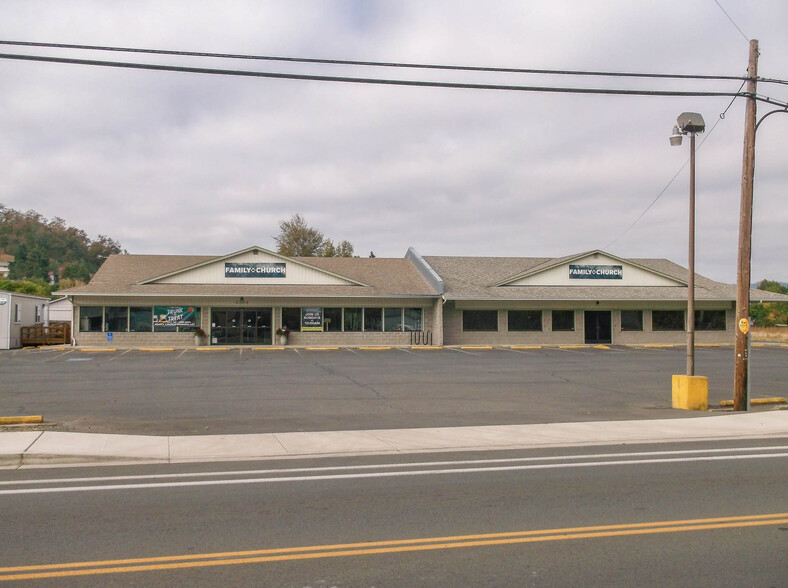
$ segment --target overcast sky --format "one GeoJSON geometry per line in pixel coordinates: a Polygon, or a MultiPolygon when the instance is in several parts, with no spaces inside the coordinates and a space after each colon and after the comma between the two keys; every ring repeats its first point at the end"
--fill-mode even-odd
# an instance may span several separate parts
{"type": "MultiPolygon", "coordinates": [[[[297,212],[335,241],[348,239],[360,256],[402,257],[410,245],[423,255],[562,256],[599,248],[622,257],[657,257],[687,265],[688,166],[642,218],[627,231],[689,159],[689,139],[678,149],[667,141],[680,112],[700,111],[709,129],[697,154],[697,272],[733,284],[736,274],[745,100],[732,101],[726,97],[634,97],[383,86],[129,70],[0,59],[0,204],[59,218],[95,237],[101,233],[118,240],[129,253],[222,255],[254,245],[274,250],[279,221],[297,212]]],[[[145,2],[0,0],[0,40],[80,44],[290,57],[546,69],[733,75],[746,74],[750,37],[760,40],[759,75],[788,80],[788,4],[783,0],[720,0],[730,19],[714,0],[532,0],[468,2],[454,0],[145,2]]],[[[741,82],[668,81],[447,72],[174,57],[0,46],[0,53],[47,55],[247,70],[518,85],[738,91],[741,82]]],[[[788,280],[787,243],[788,115],[769,116],[757,134],[752,279],[788,280]]],[[[758,93],[788,102],[787,85],[760,83],[758,93]]],[[[775,108],[759,102],[759,116],[775,108]]]]}

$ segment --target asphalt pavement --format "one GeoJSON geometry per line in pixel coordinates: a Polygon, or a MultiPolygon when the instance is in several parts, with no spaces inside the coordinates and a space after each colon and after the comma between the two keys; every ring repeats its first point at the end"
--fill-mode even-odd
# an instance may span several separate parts
{"type": "MultiPolygon", "coordinates": [[[[670,408],[670,373],[681,373],[684,349],[602,348],[525,350],[497,349],[389,350],[385,351],[289,349],[285,351],[218,350],[208,354],[186,349],[152,354],[138,350],[87,352],[71,349],[4,352],[0,366],[3,390],[0,400],[0,416],[51,411],[42,430],[12,430],[0,433],[0,466],[10,468],[62,463],[210,461],[398,453],[667,442],[696,440],[788,437],[788,411],[772,405],[750,413],[680,411],[670,408]],[[217,423],[231,422],[233,414],[258,429],[217,427],[217,423]],[[82,416],[65,424],[50,419],[60,411],[64,417],[82,416]],[[212,421],[210,410],[222,406],[222,414],[212,421]],[[269,412],[266,419],[255,419],[261,409],[269,412]],[[85,422],[103,423],[104,427],[84,427],[85,422]]],[[[785,390],[788,349],[775,347],[756,353],[758,371],[753,379],[772,396],[785,390]]],[[[731,348],[699,350],[696,361],[699,374],[710,373],[710,403],[726,398],[731,348]]]]}

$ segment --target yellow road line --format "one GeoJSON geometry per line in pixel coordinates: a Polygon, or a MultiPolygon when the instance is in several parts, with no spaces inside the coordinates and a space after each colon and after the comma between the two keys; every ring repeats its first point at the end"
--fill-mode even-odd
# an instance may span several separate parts
{"type": "Polygon", "coordinates": [[[611,525],[471,535],[312,546],[172,556],[7,567],[0,567],[0,581],[80,576],[232,565],[338,557],[412,552],[431,550],[518,544],[537,542],[595,538],[738,528],[784,524],[788,523],[788,512],[775,514],[611,525]]]}

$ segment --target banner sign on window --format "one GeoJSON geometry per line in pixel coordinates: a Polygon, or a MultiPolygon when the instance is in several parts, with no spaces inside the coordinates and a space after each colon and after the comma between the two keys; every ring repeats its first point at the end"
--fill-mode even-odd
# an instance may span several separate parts
{"type": "Polygon", "coordinates": [[[197,327],[196,318],[197,308],[189,306],[172,306],[168,307],[156,306],[154,310],[153,318],[154,326],[165,327],[163,326],[174,327],[197,327]]]}
{"type": "Polygon", "coordinates": [[[306,308],[306,307],[302,309],[301,331],[323,331],[323,307],[312,307],[306,308]]]}
{"type": "Polygon", "coordinates": [[[623,267],[620,265],[569,265],[569,279],[623,279],[623,267]]]}
{"type": "Polygon", "coordinates": [[[225,262],[225,278],[286,278],[286,263],[237,263],[225,262]]]}

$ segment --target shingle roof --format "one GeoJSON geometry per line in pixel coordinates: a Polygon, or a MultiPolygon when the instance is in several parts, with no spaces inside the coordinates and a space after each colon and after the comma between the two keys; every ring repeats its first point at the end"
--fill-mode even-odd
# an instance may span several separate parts
{"type": "Polygon", "coordinates": [[[194,295],[302,296],[348,296],[355,297],[438,296],[435,291],[410,260],[395,258],[291,258],[297,262],[339,275],[365,285],[299,285],[209,284],[142,284],[144,281],[214,260],[215,256],[166,255],[125,255],[110,255],[88,285],[60,291],[59,294],[80,295],[194,295]]]}
{"type": "MultiPolygon", "coordinates": [[[[550,267],[561,261],[579,257],[574,255],[562,259],[535,257],[470,257],[424,256],[425,260],[444,281],[444,295],[447,299],[464,300],[478,300],[489,299],[512,300],[687,300],[687,286],[545,286],[541,285],[519,286],[495,286],[520,275],[535,271],[541,267],[550,267]]],[[[699,300],[732,301],[736,299],[736,286],[717,282],[696,274],[695,285],[695,298],[699,300]]],[[[623,260],[686,284],[688,270],[666,259],[627,258],[623,260]]],[[[751,301],[787,301],[788,297],[759,290],[751,290],[751,301]]]]}

